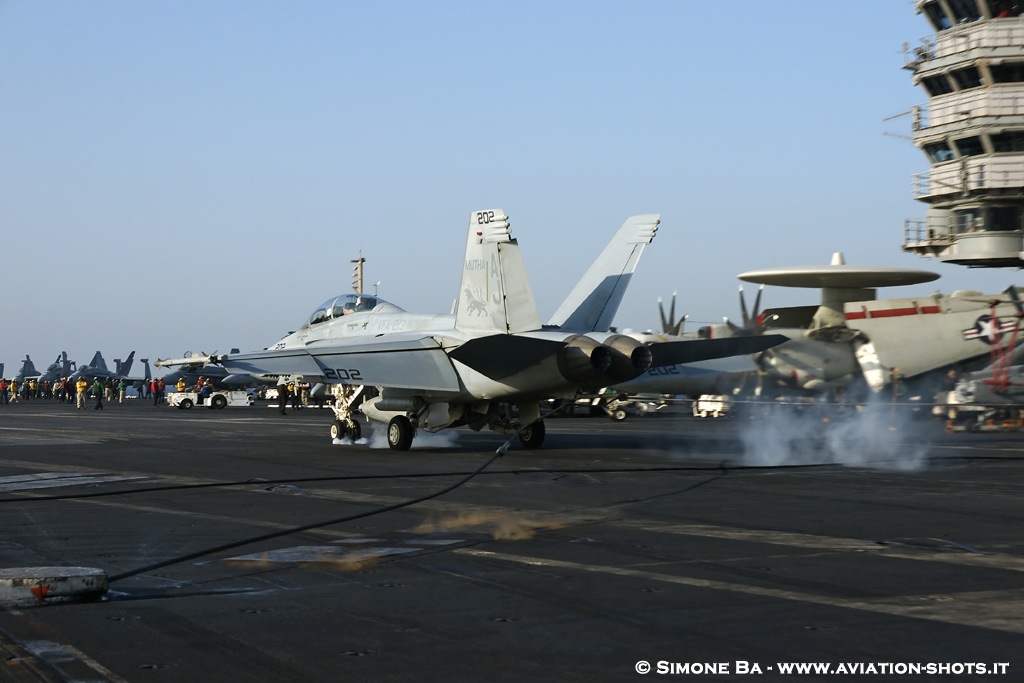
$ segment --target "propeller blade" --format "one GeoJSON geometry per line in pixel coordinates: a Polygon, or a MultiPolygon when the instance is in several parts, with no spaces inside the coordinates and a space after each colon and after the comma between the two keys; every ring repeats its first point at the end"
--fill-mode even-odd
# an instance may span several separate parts
{"type": "Polygon", "coordinates": [[[743,327],[748,327],[750,320],[745,302],[743,285],[739,285],[739,300],[741,312],[741,318],[743,327]]]}
{"type": "Polygon", "coordinates": [[[1016,287],[1010,285],[1005,291],[1012,301],[1019,315],[1024,315],[1024,305],[1019,297],[1016,287]]]}
{"type": "Polygon", "coordinates": [[[763,284],[759,286],[751,314],[752,320],[754,324],[760,326],[760,308],[761,300],[764,288],[763,284]]]}

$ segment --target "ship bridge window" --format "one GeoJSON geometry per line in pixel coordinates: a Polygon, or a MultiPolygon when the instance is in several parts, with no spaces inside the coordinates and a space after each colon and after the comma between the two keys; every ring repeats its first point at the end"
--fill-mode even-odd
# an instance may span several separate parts
{"type": "Polygon", "coordinates": [[[1010,131],[999,134],[994,134],[990,136],[993,151],[997,153],[1017,153],[1024,152],[1024,131],[1010,131]]]}
{"type": "Polygon", "coordinates": [[[1018,5],[1016,0],[990,0],[992,16],[995,18],[1002,18],[1015,17],[1021,15],[1021,9],[1018,5]]]}
{"type": "Polygon", "coordinates": [[[947,0],[949,8],[953,13],[956,23],[966,23],[980,20],[981,16],[975,0],[947,0]]]}
{"type": "Polygon", "coordinates": [[[964,90],[979,87],[982,85],[980,74],[978,69],[974,66],[953,71],[951,75],[960,90],[964,90]]]}
{"type": "Polygon", "coordinates": [[[952,22],[946,14],[937,0],[925,4],[924,11],[930,23],[939,31],[947,29],[952,26],[952,22]]]}
{"type": "Polygon", "coordinates": [[[933,163],[938,163],[948,161],[953,159],[955,155],[952,149],[945,140],[940,142],[927,144],[922,148],[933,163]]]}
{"type": "Polygon", "coordinates": [[[1024,62],[1010,62],[999,64],[989,64],[988,67],[993,83],[1017,83],[1024,82],[1024,62]]]}
{"type": "Polygon", "coordinates": [[[922,84],[931,96],[935,96],[953,92],[953,88],[948,78],[944,75],[939,75],[922,79],[922,84]]]}
{"type": "Polygon", "coordinates": [[[954,211],[953,218],[958,232],[983,231],[1016,231],[1021,229],[1020,212],[1017,207],[1009,206],[990,206],[958,211],[954,211]]]}
{"type": "Polygon", "coordinates": [[[961,157],[974,156],[980,155],[984,153],[981,138],[977,136],[960,139],[955,141],[956,147],[961,157]]]}

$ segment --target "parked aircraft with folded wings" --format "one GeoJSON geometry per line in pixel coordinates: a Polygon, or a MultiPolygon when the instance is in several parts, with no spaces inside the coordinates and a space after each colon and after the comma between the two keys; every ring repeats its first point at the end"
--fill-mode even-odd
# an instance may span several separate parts
{"type": "Polygon", "coordinates": [[[41,374],[35,367],[33,361],[31,361],[30,356],[26,354],[26,358],[22,362],[22,367],[16,375],[14,379],[19,382],[23,382],[27,379],[34,378],[38,378],[41,374]]]}
{"type": "Polygon", "coordinates": [[[134,359],[135,351],[131,352],[126,360],[114,359],[116,371],[109,371],[101,352],[97,351],[89,364],[79,366],[69,377],[75,380],[83,377],[91,380],[98,379],[106,379],[123,380],[138,387],[143,383],[150,381],[152,377],[148,359],[141,359],[145,369],[143,377],[130,377],[129,375],[134,359]]]}
{"type": "MultiPolygon", "coordinates": [[[[186,352],[177,364],[177,369],[161,377],[168,386],[175,385],[180,379],[190,386],[196,385],[200,378],[211,381],[215,388],[231,387],[240,388],[251,387],[262,384],[276,384],[278,377],[268,376],[255,376],[248,374],[232,374],[222,367],[209,364],[210,354],[186,352]]],[[[236,354],[240,351],[236,348],[231,350],[229,354],[236,354]]],[[[165,361],[157,361],[157,365],[161,366],[165,361]]]]}
{"type": "MultiPolygon", "coordinates": [[[[211,357],[228,372],[301,377],[337,385],[332,436],[358,435],[361,427],[351,416],[366,387],[376,387],[379,395],[363,400],[357,409],[372,420],[387,423],[387,441],[393,449],[408,450],[417,429],[432,432],[463,425],[478,430],[486,426],[499,433],[516,434],[527,448],[540,447],[546,433],[539,409],[542,399],[574,397],[581,388],[596,388],[634,377],[651,367],[753,352],[781,342],[780,336],[693,341],[648,345],[617,333],[542,327],[516,241],[511,236],[508,219],[502,209],[472,212],[456,313],[452,316],[411,314],[382,299],[357,293],[332,297],[319,306],[301,328],[265,351],[211,357]],[[517,415],[507,410],[508,404],[517,407],[517,415]]],[[[617,287],[605,288],[607,300],[614,298],[617,287]]],[[[157,361],[159,366],[174,365],[177,361],[157,361]]],[[[655,215],[637,222],[658,222],[655,215]]]]}
{"type": "Polygon", "coordinates": [[[55,361],[48,366],[46,370],[39,378],[41,382],[49,381],[53,382],[70,376],[74,372],[75,362],[68,360],[67,353],[62,351],[55,361]]]}

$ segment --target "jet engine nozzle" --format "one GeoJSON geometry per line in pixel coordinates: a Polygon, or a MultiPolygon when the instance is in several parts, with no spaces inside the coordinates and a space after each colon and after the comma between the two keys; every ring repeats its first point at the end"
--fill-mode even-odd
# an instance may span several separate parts
{"type": "Polygon", "coordinates": [[[647,345],[633,338],[623,335],[613,335],[604,340],[604,344],[611,350],[611,362],[606,374],[611,384],[630,380],[645,372],[651,367],[653,360],[652,353],[647,345]]]}
{"type": "Polygon", "coordinates": [[[613,351],[608,347],[584,335],[576,335],[567,339],[564,346],[560,349],[557,355],[557,363],[559,371],[566,380],[572,383],[581,385],[593,383],[606,373],[613,363],[613,351]]]}

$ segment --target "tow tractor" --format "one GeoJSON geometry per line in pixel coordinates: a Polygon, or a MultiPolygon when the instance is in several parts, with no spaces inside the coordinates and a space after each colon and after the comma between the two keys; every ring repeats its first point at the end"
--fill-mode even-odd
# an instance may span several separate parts
{"type": "Polygon", "coordinates": [[[692,402],[692,412],[694,416],[704,418],[710,416],[714,418],[718,418],[725,414],[730,410],[731,404],[730,397],[726,395],[703,394],[692,402]]]}
{"type": "Polygon", "coordinates": [[[206,399],[202,398],[199,393],[190,391],[172,392],[167,393],[167,405],[188,410],[197,405],[203,405],[212,409],[222,409],[226,407],[249,406],[255,402],[253,398],[247,391],[232,391],[214,390],[206,399]]]}

